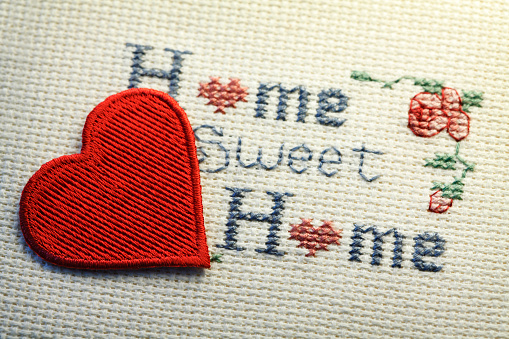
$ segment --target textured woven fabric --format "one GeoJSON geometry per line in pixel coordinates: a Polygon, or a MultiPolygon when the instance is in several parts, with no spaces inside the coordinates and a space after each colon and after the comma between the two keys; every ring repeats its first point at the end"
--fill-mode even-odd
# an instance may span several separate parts
{"type": "Polygon", "coordinates": [[[271,1],[231,2],[199,1],[159,2],[28,2],[7,1],[0,3],[0,123],[0,265],[0,334],[4,337],[282,337],[451,337],[489,338],[509,336],[509,209],[508,205],[509,129],[507,85],[509,78],[509,4],[504,1],[271,1]],[[207,241],[213,262],[210,269],[165,268],[134,271],[85,271],[61,268],[43,261],[29,249],[21,233],[18,202],[26,182],[43,164],[62,155],[80,153],[82,128],[90,111],[109,96],[131,87],[149,87],[171,94],[185,111],[197,137],[207,241]],[[459,99],[451,95],[441,95],[444,88],[456,89],[459,99]]]}

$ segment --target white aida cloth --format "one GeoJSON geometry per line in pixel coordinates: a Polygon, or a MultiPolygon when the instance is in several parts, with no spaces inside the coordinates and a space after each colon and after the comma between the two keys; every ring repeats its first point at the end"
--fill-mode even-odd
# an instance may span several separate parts
{"type": "Polygon", "coordinates": [[[5,1],[0,4],[0,167],[0,337],[196,337],[219,338],[258,337],[291,338],[327,337],[508,338],[509,234],[508,194],[509,144],[509,2],[502,1],[205,1],[132,1],[65,2],[5,1]],[[160,268],[135,271],[87,271],[62,268],[46,263],[27,247],[20,229],[18,213],[21,191],[28,180],[46,161],[80,151],[82,127],[89,112],[107,97],[135,85],[169,92],[171,82],[178,91],[175,96],[201,140],[196,145],[201,148],[204,216],[209,250],[218,259],[209,270],[160,268]],[[456,142],[445,129],[431,138],[419,137],[408,128],[410,100],[419,93],[431,91],[421,79],[443,81],[443,87],[456,89],[470,118],[469,135],[460,142],[459,156],[468,164],[476,164],[472,172],[456,157],[453,171],[425,164],[437,154],[455,154],[456,142]],[[304,218],[317,228],[328,220],[343,237],[336,243],[320,243],[329,250],[317,250],[314,256],[291,235],[292,231],[304,218]],[[222,113],[199,92],[200,85],[211,82],[211,76],[224,85],[236,78],[249,94],[222,113]],[[461,175],[461,195],[444,214],[428,211],[433,182],[448,184],[461,175]],[[149,69],[166,70],[173,78],[142,76],[149,69]],[[355,232],[355,225],[374,226],[379,234],[355,232]],[[275,195],[266,192],[289,193],[275,209],[275,195]],[[242,167],[256,161],[259,147],[263,150],[262,165],[242,167]],[[136,51],[143,46],[142,63],[136,66],[136,51]],[[251,189],[237,192],[241,205],[233,202],[234,189],[251,189]],[[227,234],[232,221],[237,225],[233,236],[227,234]],[[383,83],[405,77],[390,88],[383,83]],[[256,213],[264,220],[247,220],[256,213]],[[245,218],[230,211],[238,207],[245,218]],[[267,254],[267,242],[275,252],[267,254]],[[176,57],[175,51],[191,52],[176,57]]]}

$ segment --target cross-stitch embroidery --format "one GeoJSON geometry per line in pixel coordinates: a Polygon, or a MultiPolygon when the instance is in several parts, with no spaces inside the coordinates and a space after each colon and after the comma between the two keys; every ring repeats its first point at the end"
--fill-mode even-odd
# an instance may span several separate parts
{"type": "MultiPolygon", "coordinates": [[[[462,176],[449,184],[434,183],[435,192],[430,196],[430,212],[443,213],[452,205],[453,199],[461,199],[463,180],[468,172],[473,170],[474,165],[466,162],[459,154],[459,142],[468,135],[470,119],[467,113],[470,107],[480,107],[483,93],[463,92],[463,98],[452,88],[443,87],[443,82],[409,77],[404,77],[384,84],[383,88],[390,88],[404,79],[410,79],[424,90],[411,99],[408,115],[410,130],[418,137],[431,137],[445,130],[458,142],[455,154],[437,154],[435,159],[427,159],[425,166],[453,171],[459,163],[464,167],[462,176]]],[[[341,170],[342,158],[353,155],[343,155],[338,145],[330,145],[322,149],[303,143],[282,142],[277,149],[266,150],[259,146],[256,154],[246,153],[242,135],[228,135],[222,127],[205,124],[194,128],[201,172],[216,173],[227,170],[230,165],[246,169],[271,171],[283,165],[297,175],[308,175],[313,169],[313,162],[318,163],[314,170],[330,180],[341,170]],[[213,150],[220,152],[215,165],[210,165],[209,156],[213,150]],[[237,145],[226,145],[224,140],[231,140],[232,136],[237,145]]],[[[273,203],[253,211],[243,206],[243,201],[253,190],[249,188],[225,187],[230,197],[229,208],[223,240],[213,246],[225,252],[240,254],[249,249],[237,242],[244,235],[238,230],[253,222],[266,224],[268,228],[263,239],[264,245],[250,250],[268,257],[282,257],[288,254],[281,248],[281,233],[284,227],[282,220],[286,208],[297,194],[290,192],[266,191],[273,203]]],[[[354,225],[348,261],[362,263],[364,255],[371,249],[370,266],[382,266],[383,247],[392,247],[391,267],[401,269],[403,260],[403,242],[406,237],[396,228],[382,229],[377,226],[354,225]]],[[[278,83],[259,83],[254,118],[266,119],[268,114],[269,94],[279,92],[275,120],[306,123],[310,94],[304,85],[289,86],[278,83]],[[296,95],[298,103],[296,117],[291,119],[286,115],[290,94],[296,95]]],[[[311,219],[302,219],[301,223],[289,225],[290,240],[299,241],[298,247],[307,249],[305,256],[312,260],[317,251],[329,251],[329,245],[340,245],[343,229],[336,229],[331,221],[325,221],[319,226],[313,226],[311,219]]],[[[199,83],[198,96],[208,99],[207,105],[212,105],[217,108],[215,112],[225,114],[228,108],[234,108],[238,101],[247,102],[248,88],[241,86],[239,79],[230,79],[229,84],[222,84],[219,77],[211,77],[208,83],[199,83]]],[[[193,53],[164,49],[173,53],[172,69],[168,71],[142,67],[145,52],[153,48],[128,43],[127,47],[135,47],[129,87],[137,87],[141,77],[155,77],[168,79],[170,83],[170,94],[176,95],[184,55],[193,53]]],[[[325,88],[317,94],[316,122],[328,129],[340,128],[347,120],[345,112],[349,99],[339,88],[325,88]]],[[[437,234],[424,232],[410,239],[414,239],[413,267],[421,271],[438,272],[443,266],[431,261],[424,261],[425,256],[439,257],[444,251],[445,240],[437,234]]],[[[350,149],[359,161],[358,171],[359,179],[371,184],[380,178],[381,174],[364,172],[364,163],[381,156],[385,153],[362,144],[350,149]]],[[[352,78],[362,81],[383,82],[372,78],[366,72],[352,72],[352,78]]],[[[223,263],[224,253],[211,253],[211,262],[223,263]]]]}
{"type": "Polygon", "coordinates": [[[321,250],[329,251],[328,250],[327,246],[331,244],[340,245],[339,238],[340,240],[342,230],[336,230],[332,227],[333,221],[323,221],[322,225],[318,227],[314,227],[312,224],[312,219],[305,219],[301,218],[302,222],[296,225],[291,225],[291,230],[289,231],[291,235],[289,239],[293,239],[300,242],[297,247],[304,247],[310,251],[305,256],[315,256],[316,251],[321,250]]]}
{"type": "Polygon", "coordinates": [[[228,107],[236,108],[235,104],[239,101],[248,102],[245,98],[248,94],[247,87],[241,87],[239,79],[230,79],[230,82],[226,85],[221,84],[220,77],[210,77],[211,81],[208,83],[200,83],[199,93],[198,97],[203,97],[209,99],[208,105],[213,105],[217,107],[216,111],[213,113],[220,113],[224,114],[226,113],[224,109],[228,107]]]}
{"type": "Polygon", "coordinates": [[[461,177],[455,177],[451,184],[434,182],[431,189],[436,191],[430,195],[429,212],[444,213],[451,207],[454,199],[461,200],[464,185],[463,180],[468,172],[474,170],[474,164],[466,162],[459,154],[460,142],[468,136],[470,125],[470,118],[468,114],[470,107],[481,107],[484,93],[472,91],[463,91],[463,99],[459,94],[457,90],[443,86],[443,81],[423,79],[407,76],[388,82],[373,78],[368,73],[359,71],[353,71],[350,77],[356,80],[363,81],[385,83],[382,87],[392,89],[392,86],[405,79],[414,80],[414,85],[422,87],[424,91],[415,95],[411,100],[408,115],[408,126],[415,135],[421,137],[433,137],[445,129],[453,139],[457,141],[456,149],[454,154],[436,154],[435,159],[425,159],[426,163],[424,166],[429,166],[446,170],[455,170],[455,164],[460,163],[464,167],[461,177]]]}

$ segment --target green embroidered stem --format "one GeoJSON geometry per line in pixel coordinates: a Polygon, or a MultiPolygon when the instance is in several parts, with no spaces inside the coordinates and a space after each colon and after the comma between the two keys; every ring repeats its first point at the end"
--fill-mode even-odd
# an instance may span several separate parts
{"type": "Polygon", "coordinates": [[[464,159],[462,159],[459,155],[460,142],[458,142],[456,147],[456,151],[455,156],[457,160],[465,166],[465,170],[464,168],[462,175],[462,178],[465,178],[468,171],[474,171],[475,164],[472,163],[472,164],[467,163],[464,159]]]}
{"type": "Polygon", "coordinates": [[[224,255],[222,254],[212,254],[210,260],[211,262],[215,262],[222,263],[222,260],[220,258],[224,255]]]}
{"type": "MultiPolygon", "coordinates": [[[[414,81],[414,85],[422,87],[424,92],[435,93],[441,95],[444,81],[429,79],[418,78],[410,76],[404,76],[392,81],[385,81],[373,78],[366,72],[362,71],[352,71],[351,78],[359,81],[383,83],[382,88],[394,89],[392,86],[405,79],[414,81]]],[[[483,92],[471,91],[462,91],[462,97],[461,102],[463,111],[470,112],[470,107],[481,107],[481,103],[483,100],[483,92]]]]}
{"type": "Polygon", "coordinates": [[[463,193],[463,189],[464,183],[462,182],[466,175],[468,171],[474,171],[475,164],[466,162],[463,158],[459,156],[460,142],[458,142],[456,146],[455,155],[443,154],[436,154],[436,159],[425,159],[427,163],[423,166],[431,166],[435,168],[449,169],[453,170],[456,168],[452,165],[456,164],[456,161],[460,162],[465,167],[460,178],[455,177],[453,182],[449,184],[438,182],[434,182],[433,185],[432,190],[438,189],[442,191],[442,197],[447,198],[453,199],[457,199],[461,200],[461,194],[463,193]]]}
{"type": "Polygon", "coordinates": [[[410,76],[404,76],[400,78],[393,81],[385,82],[383,87],[381,88],[386,88],[393,89],[392,87],[393,85],[398,83],[402,80],[406,79],[410,80],[414,80],[415,82],[415,78],[410,76]]]}
{"type": "Polygon", "coordinates": [[[367,72],[361,71],[352,71],[351,78],[355,80],[362,81],[375,82],[384,83],[383,88],[387,88],[392,89],[392,86],[396,84],[405,79],[414,81],[414,85],[422,87],[425,92],[441,94],[443,86],[443,81],[428,79],[418,78],[410,76],[404,76],[392,81],[385,81],[378,79],[372,78],[367,72]]]}

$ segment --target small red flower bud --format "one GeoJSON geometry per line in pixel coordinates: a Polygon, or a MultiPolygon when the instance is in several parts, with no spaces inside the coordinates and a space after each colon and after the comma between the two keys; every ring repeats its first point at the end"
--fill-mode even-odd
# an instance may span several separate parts
{"type": "Polygon", "coordinates": [[[430,199],[429,210],[430,212],[439,213],[443,213],[447,211],[452,205],[453,199],[449,198],[442,197],[442,192],[443,191],[439,190],[430,195],[430,199]]]}

